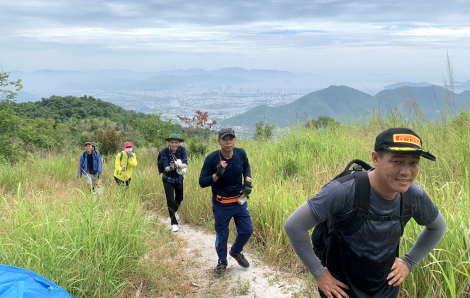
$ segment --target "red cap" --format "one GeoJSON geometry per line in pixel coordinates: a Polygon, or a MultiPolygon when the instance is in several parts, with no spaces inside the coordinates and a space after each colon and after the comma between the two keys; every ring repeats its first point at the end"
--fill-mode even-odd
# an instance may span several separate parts
{"type": "Polygon", "coordinates": [[[90,142],[86,142],[84,145],[84,146],[91,145],[93,144],[90,142]]]}
{"type": "Polygon", "coordinates": [[[130,142],[125,142],[124,147],[125,148],[129,147],[133,147],[132,143],[130,142]]]}

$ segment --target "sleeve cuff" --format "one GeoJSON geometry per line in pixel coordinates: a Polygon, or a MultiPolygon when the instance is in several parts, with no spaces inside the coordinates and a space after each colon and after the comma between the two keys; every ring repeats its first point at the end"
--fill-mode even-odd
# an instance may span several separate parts
{"type": "Polygon", "coordinates": [[[412,270],[416,267],[417,263],[414,262],[408,254],[404,254],[406,255],[402,258],[405,263],[407,266],[410,272],[412,272],[412,270]]]}
{"type": "Polygon", "coordinates": [[[318,270],[318,272],[312,272],[313,277],[316,279],[320,278],[324,273],[325,272],[325,268],[322,266],[321,270],[318,270]]]}

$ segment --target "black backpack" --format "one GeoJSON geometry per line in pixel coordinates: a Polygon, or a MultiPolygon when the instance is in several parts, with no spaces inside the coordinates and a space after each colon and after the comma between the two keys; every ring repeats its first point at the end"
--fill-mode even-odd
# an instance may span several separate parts
{"type": "MultiPolygon", "coordinates": [[[[402,194],[400,216],[398,217],[370,215],[368,211],[370,199],[370,182],[366,171],[372,169],[370,165],[361,160],[355,159],[348,164],[343,172],[338,175],[333,179],[342,183],[355,178],[355,198],[354,209],[350,217],[342,221],[330,225],[328,220],[322,222],[315,227],[312,233],[311,238],[314,252],[321,261],[323,266],[326,266],[326,257],[328,249],[333,237],[341,237],[355,233],[361,226],[365,220],[384,221],[392,221],[399,220],[401,223],[401,235],[403,234],[405,225],[411,219],[412,205],[412,198],[409,190],[402,194]],[[356,163],[352,170],[349,168],[356,163]]],[[[399,251],[397,246],[397,258],[399,251]]]]}
{"type": "MultiPolygon", "coordinates": [[[[161,152],[160,150],[157,159],[157,165],[159,173],[160,174],[162,174],[164,172],[164,168],[163,161],[161,157],[161,152]]],[[[167,147],[163,150],[167,150],[165,152],[168,158],[170,155],[170,151],[169,147],[167,147]]],[[[178,147],[175,153],[179,151],[181,146],[178,146],[178,147]]]]}

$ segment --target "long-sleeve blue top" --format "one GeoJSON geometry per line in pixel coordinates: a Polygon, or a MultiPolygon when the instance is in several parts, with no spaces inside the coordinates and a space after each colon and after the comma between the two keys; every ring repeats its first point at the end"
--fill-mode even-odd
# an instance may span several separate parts
{"type": "MultiPolygon", "coordinates": [[[[183,162],[181,163],[188,165],[188,161],[186,151],[184,146],[179,146],[176,151],[177,152],[172,152],[170,148],[170,147],[164,148],[166,149],[161,150],[161,158],[163,163],[163,167],[165,168],[169,166],[171,160],[172,161],[176,161],[174,160],[179,159],[183,162]],[[167,148],[168,148],[170,154],[168,157],[167,154],[167,148]]],[[[164,171],[163,174],[163,179],[170,183],[177,184],[181,183],[183,180],[183,176],[178,174],[176,171],[177,170],[173,170],[168,172],[164,171]]]]}
{"type": "Polygon", "coordinates": [[[91,174],[97,174],[95,173],[101,174],[102,172],[102,166],[101,159],[99,151],[93,150],[91,154],[89,154],[85,151],[84,153],[80,155],[79,167],[78,170],[77,177],[81,177],[82,175],[83,174],[88,172],[91,174]],[[88,161],[89,157],[93,159],[93,171],[89,171],[88,168],[88,161]]]}
{"type": "Polygon", "coordinates": [[[225,159],[219,150],[213,152],[206,157],[200,175],[199,182],[200,186],[204,188],[210,186],[212,189],[213,198],[217,195],[228,197],[239,195],[243,187],[243,181],[247,176],[251,177],[251,169],[245,150],[240,148],[233,148],[233,157],[229,159],[225,159]],[[213,180],[213,176],[216,172],[217,164],[222,160],[227,162],[224,174],[215,183],[213,180]]]}

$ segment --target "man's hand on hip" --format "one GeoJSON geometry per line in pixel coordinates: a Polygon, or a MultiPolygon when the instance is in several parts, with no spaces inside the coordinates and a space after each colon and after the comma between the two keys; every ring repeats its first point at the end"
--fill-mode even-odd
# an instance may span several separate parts
{"type": "Polygon", "coordinates": [[[389,285],[393,285],[395,287],[400,285],[410,272],[408,267],[403,259],[399,258],[396,258],[391,270],[391,271],[387,278],[388,282],[389,285]]]}
{"type": "Polygon", "coordinates": [[[349,287],[345,284],[336,279],[330,274],[329,270],[325,267],[325,271],[323,275],[317,279],[316,280],[318,286],[323,292],[326,295],[330,298],[345,298],[349,297],[344,291],[343,289],[349,289],[349,287]]]}

